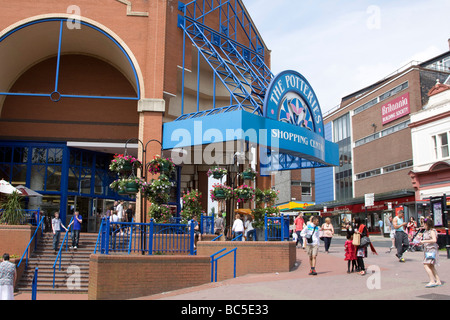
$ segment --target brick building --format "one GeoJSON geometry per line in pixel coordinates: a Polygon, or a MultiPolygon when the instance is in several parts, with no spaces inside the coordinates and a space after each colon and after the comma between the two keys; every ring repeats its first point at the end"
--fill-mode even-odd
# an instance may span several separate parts
{"type": "MultiPolygon", "coordinates": [[[[22,184],[43,194],[42,198],[28,200],[27,207],[31,209],[39,207],[49,213],[59,211],[64,222],[76,207],[88,221],[84,226],[89,232],[98,230],[98,214],[103,213],[118,199],[135,200],[117,194],[108,187],[115,177],[107,170],[113,154],[125,152],[138,157],[145,163],[155,155],[164,152],[164,156],[182,158],[175,179],[176,188],[172,190],[170,204],[180,212],[180,195],[183,190],[198,188],[207,199],[211,182],[205,175],[212,164],[259,168],[261,154],[259,146],[262,136],[255,139],[239,135],[241,129],[267,130],[266,123],[277,126],[282,119],[298,138],[299,132],[318,139],[311,154],[286,140],[283,156],[292,154],[299,168],[329,165],[335,162],[325,158],[325,146],[332,149],[333,145],[323,141],[322,116],[315,95],[306,80],[295,74],[290,77],[302,85],[302,91],[283,102],[300,101],[307,107],[301,115],[305,120],[320,119],[319,123],[310,122],[311,128],[301,128],[290,123],[288,118],[280,119],[274,108],[268,117],[264,99],[274,77],[270,69],[270,52],[260,35],[242,1],[203,0],[191,1],[158,0],[42,1],[24,0],[4,3],[0,15],[0,176],[15,185],[22,184]],[[199,137],[195,136],[198,121],[203,122],[199,137]],[[223,138],[230,127],[237,136],[223,138]],[[210,153],[211,159],[204,157],[205,151],[210,153]],[[208,136],[207,125],[213,134],[208,136]]],[[[136,197],[137,220],[146,221],[145,207],[136,197]]],[[[253,185],[265,188],[272,187],[271,178],[260,176],[253,185]]],[[[205,211],[210,210],[210,204],[203,201],[205,211]]],[[[292,115],[291,120],[299,118],[300,114],[292,115]]],[[[235,175],[228,180],[238,181],[235,175]]]]}
{"type": "Polygon", "coordinates": [[[339,226],[344,219],[350,218],[352,214],[365,218],[371,232],[378,232],[378,219],[386,220],[396,207],[403,206],[408,218],[411,216],[417,219],[424,211],[422,204],[416,196],[408,173],[412,170],[415,160],[413,156],[413,143],[411,137],[411,115],[421,111],[423,106],[427,104],[429,98],[428,93],[438,79],[442,82],[446,81],[450,73],[450,52],[446,52],[428,61],[421,63],[413,62],[385,78],[365,88],[359,90],[343,98],[339,106],[325,115],[325,128],[331,130],[333,142],[339,144],[340,166],[334,168],[316,169],[315,191],[328,194],[328,198],[323,198],[319,207],[327,215],[333,215],[334,225],[339,226]],[[365,194],[374,194],[374,204],[365,208],[365,194]]]}

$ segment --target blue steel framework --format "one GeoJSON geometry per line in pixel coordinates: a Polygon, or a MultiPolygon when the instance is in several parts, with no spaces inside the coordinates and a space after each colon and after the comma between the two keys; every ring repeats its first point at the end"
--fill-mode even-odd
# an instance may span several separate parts
{"type": "Polygon", "coordinates": [[[257,32],[240,1],[236,0],[195,0],[186,4],[179,2],[178,8],[182,13],[178,19],[178,26],[184,31],[183,36],[182,100],[181,115],[177,120],[184,120],[238,110],[244,110],[261,116],[265,92],[274,76],[264,61],[264,46],[257,32]],[[199,59],[197,77],[197,112],[189,114],[184,114],[184,89],[186,53],[186,49],[191,47],[186,45],[186,38],[190,39],[199,52],[198,59],[199,59]],[[200,73],[200,60],[202,56],[214,72],[213,95],[213,109],[205,111],[199,111],[200,73]],[[216,108],[216,82],[218,78],[230,93],[230,105],[222,108],[216,108]],[[219,31],[205,24],[208,16],[214,13],[219,15],[219,31]],[[243,45],[241,37],[243,33],[246,38],[243,45]]]}
{"type": "Polygon", "coordinates": [[[58,102],[62,98],[79,98],[102,99],[125,100],[140,100],[140,85],[136,70],[129,56],[123,47],[110,35],[94,25],[81,21],[77,21],[82,25],[93,29],[99,32],[112,41],[122,52],[132,67],[137,87],[137,97],[128,97],[106,96],[78,95],[64,94],[58,91],[59,80],[60,62],[64,30],[64,24],[70,19],[64,18],[50,18],[48,19],[43,19],[30,22],[22,25],[8,32],[0,38],[0,47],[4,40],[18,31],[36,24],[52,22],[59,22],[60,26],[59,31],[58,47],[54,49],[57,50],[57,60],[54,91],[45,93],[22,93],[0,92],[0,95],[9,96],[20,96],[43,97],[48,97],[54,102],[58,102]]]}
{"type": "MultiPolygon", "coordinates": [[[[187,3],[179,2],[178,8],[181,13],[178,17],[178,27],[183,30],[183,53],[181,107],[181,114],[176,121],[195,119],[238,110],[243,110],[260,116],[264,115],[263,105],[266,92],[274,78],[273,72],[265,65],[264,45],[258,33],[240,0],[194,0],[187,3]],[[197,90],[197,112],[184,114],[184,100],[186,50],[192,47],[185,42],[187,37],[198,51],[197,90]],[[206,61],[213,71],[213,108],[208,110],[200,110],[200,60],[201,56],[206,61]],[[230,94],[230,106],[216,108],[216,84],[218,78],[230,94]],[[218,19],[218,25],[213,28],[207,24],[208,18],[213,15],[218,19]]],[[[323,167],[328,166],[317,162],[308,160],[285,153],[272,153],[270,149],[261,148],[261,157],[271,159],[270,164],[261,167],[261,175],[268,175],[275,167],[278,171],[323,167]]]]}

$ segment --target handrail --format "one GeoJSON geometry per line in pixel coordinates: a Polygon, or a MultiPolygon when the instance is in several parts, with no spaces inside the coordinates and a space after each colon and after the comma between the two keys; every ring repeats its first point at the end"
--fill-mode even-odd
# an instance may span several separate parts
{"type": "Polygon", "coordinates": [[[96,254],[99,241],[100,241],[102,229],[103,227],[103,223],[101,223],[100,226],[96,242],[94,250],[94,254],[96,254]]]}
{"type": "MultiPolygon", "coordinates": [[[[34,239],[37,233],[37,232],[42,224],[45,217],[43,216],[40,221],[33,235],[24,252],[17,266],[17,268],[20,267],[22,261],[26,253],[26,257],[25,268],[26,270],[28,266],[28,253],[29,247],[34,239]]],[[[35,250],[36,248],[36,242],[38,241],[35,241],[35,250]]],[[[43,229],[43,226],[42,227],[43,229]]]]}
{"type": "Polygon", "coordinates": [[[217,252],[210,256],[211,260],[211,282],[214,282],[214,267],[215,263],[214,256],[216,256],[216,255],[221,253],[226,250],[228,249],[226,248],[223,249],[217,252]]]}
{"type": "MultiPolygon", "coordinates": [[[[66,232],[62,242],[57,256],[53,265],[53,288],[55,288],[55,281],[56,265],[59,258],[59,272],[61,269],[62,252],[62,248],[63,248],[66,241],[67,238],[68,240],[68,235],[70,231],[71,233],[70,229],[67,231],[66,232]]],[[[69,225],[71,224],[74,218],[75,217],[72,217],[69,223],[69,225]]],[[[67,250],[67,243],[66,245],[66,252],[67,250]]],[[[73,225],[71,228],[73,229],[73,225]]]]}
{"type": "Polygon", "coordinates": [[[238,241],[236,240],[243,237],[243,234],[240,234],[240,235],[231,240],[232,241],[238,241]]]}
{"type": "Polygon", "coordinates": [[[32,294],[31,298],[32,300],[36,300],[37,288],[38,272],[38,267],[36,267],[35,270],[34,276],[32,282],[32,294]]]}
{"type": "Polygon", "coordinates": [[[218,239],[222,237],[222,234],[218,236],[212,240],[211,239],[212,242],[217,240],[218,239]]]}
{"type": "MultiPolygon", "coordinates": [[[[217,282],[217,261],[223,257],[224,257],[233,252],[234,252],[234,270],[233,277],[236,278],[236,264],[237,248],[234,248],[228,252],[218,257],[213,259],[212,263],[214,263],[215,264],[214,269],[215,277],[214,282],[217,282]]],[[[220,251],[223,252],[224,250],[220,251]]],[[[211,278],[212,280],[212,277],[211,278]]]]}

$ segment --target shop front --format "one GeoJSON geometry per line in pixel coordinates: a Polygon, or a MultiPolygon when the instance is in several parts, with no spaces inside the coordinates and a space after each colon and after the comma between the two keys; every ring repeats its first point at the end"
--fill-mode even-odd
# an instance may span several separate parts
{"type": "Polygon", "coordinates": [[[423,203],[416,203],[413,192],[408,196],[404,195],[400,197],[392,198],[375,195],[374,206],[365,206],[364,199],[354,199],[350,204],[334,206],[331,204],[321,208],[321,214],[332,217],[333,226],[339,226],[341,233],[345,234],[347,230],[346,226],[356,217],[360,217],[361,221],[367,226],[369,233],[374,234],[380,234],[385,236],[389,236],[389,217],[395,217],[398,210],[402,209],[405,213],[405,219],[409,220],[411,216],[417,221],[420,216],[426,213],[423,203]]]}
{"type": "MultiPolygon", "coordinates": [[[[79,211],[86,223],[83,224],[83,231],[92,232],[98,231],[100,217],[112,206],[114,201],[120,199],[127,201],[134,202],[133,198],[121,197],[110,189],[109,185],[115,178],[108,169],[112,155],[68,147],[63,143],[40,143],[36,142],[2,141],[0,145],[0,174],[4,180],[10,181],[14,185],[23,185],[43,195],[42,197],[28,197],[24,199],[25,209],[40,209],[42,213],[49,217],[53,216],[54,212],[59,211],[62,221],[69,222],[75,210],[79,211]]],[[[47,228],[50,219],[47,219],[47,228]]]]}

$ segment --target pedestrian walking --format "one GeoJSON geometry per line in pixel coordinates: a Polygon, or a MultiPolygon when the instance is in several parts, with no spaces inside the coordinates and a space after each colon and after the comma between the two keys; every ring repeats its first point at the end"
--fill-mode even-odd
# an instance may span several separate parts
{"type": "Polygon", "coordinates": [[[224,230],[224,221],[223,217],[222,212],[219,212],[217,217],[214,222],[214,231],[215,235],[222,235],[224,230]]]}
{"type": "Polygon", "coordinates": [[[251,215],[247,215],[249,216],[246,216],[245,226],[245,233],[246,241],[257,241],[256,236],[256,231],[253,226],[253,219],[251,215]]]}
{"type": "Polygon", "coordinates": [[[73,225],[72,236],[72,244],[71,248],[76,249],[78,248],[80,235],[82,221],[82,217],[79,213],[79,211],[75,211],[74,213],[74,217],[72,221],[67,228],[70,228],[72,224],[73,225]]]}
{"type": "Polygon", "coordinates": [[[389,252],[390,253],[392,249],[396,248],[395,247],[395,229],[393,225],[393,217],[391,216],[389,216],[389,228],[391,243],[392,241],[391,246],[389,252]]]}
{"type": "Polygon", "coordinates": [[[16,265],[10,262],[10,257],[8,253],[3,254],[3,261],[0,265],[0,300],[14,300],[14,287],[16,280],[17,275],[16,272],[16,265]]]}
{"type": "Polygon", "coordinates": [[[355,228],[354,233],[359,234],[361,240],[359,245],[356,250],[357,262],[358,269],[360,275],[365,275],[366,273],[364,259],[367,257],[369,245],[373,254],[377,254],[375,249],[369,238],[368,228],[361,222],[361,218],[358,216],[354,218],[355,224],[355,228]]]}
{"type": "Polygon", "coordinates": [[[303,248],[303,238],[301,237],[301,233],[305,225],[305,223],[303,217],[303,213],[299,213],[297,217],[295,218],[294,223],[295,228],[295,232],[297,236],[296,244],[297,248],[298,246],[299,241],[300,243],[303,248]]]}
{"type": "Polygon", "coordinates": [[[239,214],[236,214],[235,220],[232,227],[232,232],[234,232],[234,238],[235,238],[239,237],[240,238],[236,240],[241,241],[242,241],[242,238],[244,231],[244,225],[241,219],[239,214]],[[240,237],[238,236],[242,236],[240,237]]]}
{"type": "Polygon", "coordinates": [[[55,212],[54,214],[54,218],[52,220],[53,243],[53,248],[55,255],[57,252],[58,248],[60,239],[61,227],[63,227],[66,231],[67,232],[68,230],[64,225],[59,217],[59,212],[55,212]]]}
{"type": "Polygon", "coordinates": [[[345,258],[344,260],[348,262],[347,264],[348,268],[347,273],[353,273],[357,268],[357,264],[356,260],[357,260],[356,252],[356,248],[353,244],[353,235],[349,234],[348,233],[346,237],[347,239],[344,245],[345,251],[345,258]],[[351,272],[350,269],[350,265],[351,267],[351,272]]]}
{"type": "Polygon", "coordinates": [[[334,234],[334,229],[332,223],[331,225],[331,220],[328,216],[325,220],[325,222],[322,226],[321,228],[323,233],[323,238],[325,250],[326,253],[329,253],[329,250],[331,243],[332,238],[334,234]]]}
{"type": "Polygon", "coordinates": [[[191,227],[194,231],[194,249],[198,248],[197,247],[197,242],[202,240],[202,236],[199,224],[197,219],[197,215],[194,215],[190,221],[188,223],[188,229],[190,233],[191,231],[191,227]]]}
{"type": "Polygon", "coordinates": [[[319,231],[319,218],[315,215],[311,220],[302,231],[301,236],[305,237],[307,255],[309,256],[310,267],[310,271],[309,275],[317,275],[316,266],[320,240],[319,231]]]}
{"type": "Polygon", "coordinates": [[[399,260],[401,262],[405,262],[405,259],[403,257],[404,252],[406,252],[409,246],[408,236],[405,230],[407,224],[404,220],[404,211],[400,210],[398,214],[393,220],[393,224],[395,231],[395,246],[397,250],[396,256],[399,260]]]}
{"type": "Polygon", "coordinates": [[[437,273],[436,266],[439,265],[439,248],[437,242],[437,238],[438,238],[436,229],[434,229],[434,222],[431,218],[427,218],[425,222],[425,231],[422,238],[421,242],[424,246],[424,259],[423,261],[424,267],[429,277],[429,282],[426,286],[426,288],[430,288],[443,285],[437,273]]]}

